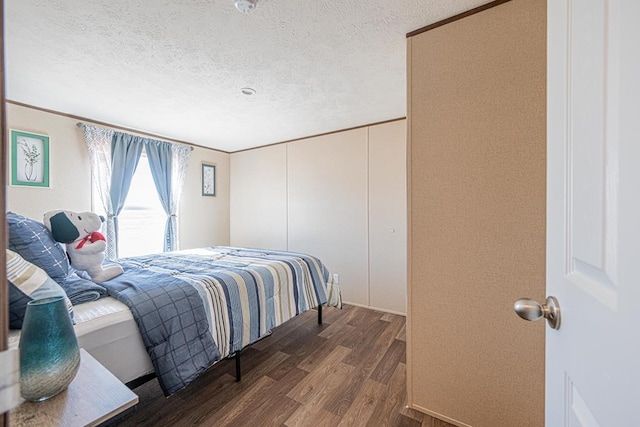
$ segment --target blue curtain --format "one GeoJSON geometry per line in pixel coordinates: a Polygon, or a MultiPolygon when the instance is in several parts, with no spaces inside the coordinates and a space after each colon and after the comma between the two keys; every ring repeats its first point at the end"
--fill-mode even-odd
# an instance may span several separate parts
{"type": "Polygon", "coordinates": [[[147,156],[152,175],[161,204],[167,216],[165,228],[164,245],[163,251],[171,251],[177,249],[177,219],[176,210],[177,204],[172,201],[172,144],[160,141],[147,140],[146,145],[147,156]]]}
{"type": "Polygon", "coordinates": [[[113,210],[113,217],[116,243],[115,247],[116,251],[116,257],[118,257],[118,216],[124,205],[130,186],[131,182],[139,161],[142,150],[144,146],[145,139],[141,137],[119,132],[115,132],[112,138],[111,155],[112,173],[111,177],[110,194],[113,210]]]}

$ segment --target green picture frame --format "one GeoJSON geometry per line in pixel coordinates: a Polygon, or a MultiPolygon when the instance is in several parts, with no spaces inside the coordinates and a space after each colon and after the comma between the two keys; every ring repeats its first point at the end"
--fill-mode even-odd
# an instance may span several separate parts
{"type": "Polygon", "coordinates": [[[216,166],[214,165],[202,163],[202,196],[216,196],[216,166]]]}
{"type": "Polygon", "coordinates": [[[11,160],[10,159],[11,175],[10,185],[15,186],[40,187],[50,188],[50,181],[49,136],[34,133],[11,129],[10,134],[11,160]]]}

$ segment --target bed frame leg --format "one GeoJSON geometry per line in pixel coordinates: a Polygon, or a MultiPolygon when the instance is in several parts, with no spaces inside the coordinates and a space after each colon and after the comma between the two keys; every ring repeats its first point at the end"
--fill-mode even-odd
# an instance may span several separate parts
{"type": "Polygon", "coordinates": [[[241,374],[240,355],[240,351],[237,351],[235,355],[235,359],[236,377],[236,382],[240,382],[241,378],[241,374]]]}
{"type": "Polygon", "coordinates": [[[322,305],[319,305],[318,308],[318,324],[321,325],[322,323],[322,305]]]}

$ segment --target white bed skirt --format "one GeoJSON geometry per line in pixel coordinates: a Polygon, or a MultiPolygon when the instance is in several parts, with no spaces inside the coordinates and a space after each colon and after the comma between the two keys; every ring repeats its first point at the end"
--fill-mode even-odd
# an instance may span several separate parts
{"type": "MultiPolygon", "coordinates": [[[[144,347],[143,341],[131,312],[126,305],[111,297],[106,297],[95,301],[81,304],[74,306],[75,331],[78,338],[79,346],[83,348],[124,383],[131,381],[154,371],[150,358],[144,347]]],[[[9,348],[17,348],[19,343],[20,330],[11,330],[9,336],[9,348]]]]}

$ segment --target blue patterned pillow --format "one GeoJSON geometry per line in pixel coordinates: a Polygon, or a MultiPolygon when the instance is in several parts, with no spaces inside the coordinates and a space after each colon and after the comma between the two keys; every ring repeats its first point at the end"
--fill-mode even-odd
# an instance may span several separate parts
{"type": "Polygon", "coordinates": [[[69,273],[69,264],[66,253],[60,244],[54,240],[50,233],[42,223],[12,212],[7,212],[7,217],[9,241],[9,249],[16,252],[28,261],[43,269],[49,277],[53,279],[57,282],[63,282],[69,273]]]}

